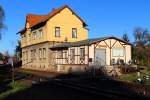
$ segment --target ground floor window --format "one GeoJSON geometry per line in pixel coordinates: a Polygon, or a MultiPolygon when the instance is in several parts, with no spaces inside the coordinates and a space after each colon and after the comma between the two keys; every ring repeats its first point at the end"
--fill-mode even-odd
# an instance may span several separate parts
{"type": "Polygon", "coordinates": [[[84,58],[85,56],[85,49],[84,48],[80,48],[80,58],[84,58]]]}
{"type": "Polygon", "coordinates": [[[123,57],[124,55],[124,49],[122,48],[113,48],[112,53],[113,51],[113,57],[123,57]]]}
{"type": "Polygon", "coordinates": [[[43,50],[39,49],[39,57],[40,61],[42,57],[42,51],[43,50]]]}
{"type": "Polygon", "coordinates": [[[58,58],[61,58],[62,60],[63,56],[63,51],[58,51],[58,58]]]}
{"type": "Polygon", "coordinates": [[[43,59],[46,59],[46,48],[43,48],[43,59]]]}
{"type": "Polygon", "coordinates": [[[71,49],[70,52],[70,57],[71,63],[74,63],[75,59],[75,49],[71,49]]]}

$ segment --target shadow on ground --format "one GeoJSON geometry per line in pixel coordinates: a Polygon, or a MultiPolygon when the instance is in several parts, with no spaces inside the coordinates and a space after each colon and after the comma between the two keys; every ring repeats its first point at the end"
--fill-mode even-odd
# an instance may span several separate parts
{"type": "Polygon", "coordinates": [[[105,95],[97,95],[92,93],[80,91],[75,89],[69,88],[55,84],[55,79],[57,79],[65,81],[67,84],[67,82],[71,82],[75,84],[79,84],[84,86],[95,87],[102,90],[108,91],[125,94],[133,95],[134,99],[128,98],[127,96],[126,98],[122,97],[123,98],[118,97],[117,99],[120,100],[135,100],[133,99],[139,100],[150,100],[150,98],[149,98],[138,93],[133,90],[127,85],[130,85],[123,82],[121,82],[109,77],[105,74],[102,72],[98,72],[95,74],[94,75],[92,71],[91,72],[77,73],[71,73],[59,75],[51,79],[49,78],[40,77],[35,75],[27,75],[29,76],[24,79],[31,80],[33,84],[33,82],[36,82],[36,84],[34,84],[29,88],[28,88],[25,90],[18,92],[14,94],[10,95],[6,98],[3,100],[101,100],[110,100],[110,97],[111,99],[112,100],[116,100],[116,98],[112,97],[112,99],[109,94],[105,95]]]}

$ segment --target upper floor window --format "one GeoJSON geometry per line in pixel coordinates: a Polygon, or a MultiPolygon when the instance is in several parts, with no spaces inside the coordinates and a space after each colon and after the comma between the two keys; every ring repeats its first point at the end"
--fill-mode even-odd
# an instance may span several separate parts
{"type": "Polygon", "coordinates": [[[55,37],[60,37],[60,27],[55,27],[55,37]]]}
{"type": "Polygon", "coordinates": [[[24,35],[21,35],[22,40],[24,37],[24,35]]]}
{"type": "Polygon", "coordinates": [[[39,30],[40,36],[41,39],[43,36],[43,30],[41,30],[43,29],[39,30]]]}
{"type": "Polygon", "coordinates": [[[72,28],[72,38],[77,38],[77,28],[72,28]]]}
{"type": "Polygon", "coordinates": [[[28,38],[30,42],[31,36],[31,34],[28,34],[28,38]]]}
{"type": "Polygon", "coordinates": [[[37,36],[36,30],[34,33],[33,31],[33,39],[35,40],[37,36]]]}

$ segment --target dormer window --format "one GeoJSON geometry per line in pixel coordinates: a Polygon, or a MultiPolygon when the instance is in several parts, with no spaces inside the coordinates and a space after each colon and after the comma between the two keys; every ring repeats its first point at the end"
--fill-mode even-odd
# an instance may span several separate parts
{"type": "Polygon", "coordinates": [[[72,28],[72,38],[77,38],[77,28],[72,28]]]}
{"type": "Polygon", "coordinates": [[[60,37],[60,27],[55,27],[55,37],[60,37]]]}

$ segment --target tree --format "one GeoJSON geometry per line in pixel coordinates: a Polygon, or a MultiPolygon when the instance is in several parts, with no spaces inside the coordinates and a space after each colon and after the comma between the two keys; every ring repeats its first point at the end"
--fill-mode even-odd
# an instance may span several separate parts
{"type": "Polygon", "coordinates": [[[3,61],[3,57],[4,58],[2,53],[0,53],[0,61],[3,61]]]}
{"type": "Polygon", "coordinates": [[[6,25],[5,27],[4,22],[5,14],[3,9],[1,5],[0,8],[0,40],[2,37],[2,29],[6,28],[6,25]]]}
{"type": "Polygon", "coordinates": [[[150,61],[150,55],[149,50],[150,52],[149,48],[150,50],[150,31],[149,33],[148,29],[145,28],[145,29],[138,27],[136,29],[135,27],[133,34],[135,39],[134,46],[133,55],[136,60],[138,64],[144,65],[148,65],[150,63],[149,59],[150,61]]]}
{"type": "Polygon", "coordinates": [[[21,42],[19,40],[15,50],[15,54],[17,58],[17,60],[19,60],[20,62],[22,55],[21,42]]]}
{"type": "Polygon", "coordinates": [[[129,42],[128,34],[126,33],[124,33],[122,39],[127,42],[129,42]]]}

